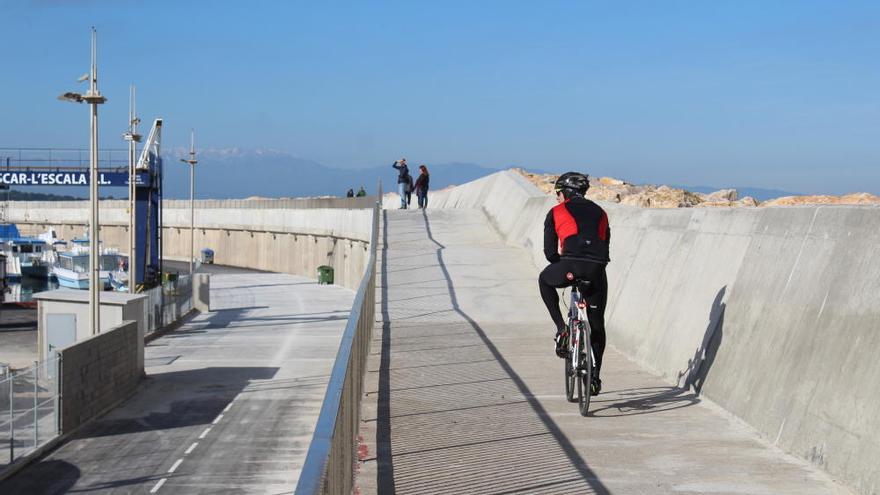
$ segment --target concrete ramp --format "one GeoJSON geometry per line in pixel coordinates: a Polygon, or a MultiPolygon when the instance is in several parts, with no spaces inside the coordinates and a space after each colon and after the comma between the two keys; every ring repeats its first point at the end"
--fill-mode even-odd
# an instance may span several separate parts
{"type": "MultiPolygon", "coordinates": [[[[552,326],[537,292],[537,270],[528,251],[505,243],[482,209],[462,209],[385,211],[379,273],[381,322],[377,323],[367,377],[362,428],[365,444],[358,484],[362,493],[467,493],[471,494],[538,493],[697,493],[822,494],[850,492],[807,463],[795,459],[761,441],[755,431],[718,408],[704,403],[688,389],[672,386],[609,348],[602,373],[606,390],[592,402],[593,417],[585,418],[563,396],[562,362],[552,352],[552,326]]],[[[608,338],[612,345],[617,337],[612,330],[608,338]]]]}

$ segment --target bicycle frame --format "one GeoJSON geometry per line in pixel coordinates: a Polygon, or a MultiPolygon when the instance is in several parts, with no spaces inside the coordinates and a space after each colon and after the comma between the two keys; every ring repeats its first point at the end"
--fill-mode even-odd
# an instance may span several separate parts
{"type": "MultiPolygon", "coordinates": [[[[580,332],[575,328],[575,324],[584,323],[586,333],[591,332],[587,314],[587,310],[588,304],[586,300],[580,293],[576,285],[573,285],[571,291],[570,317],[573,324],[570,330],[569,347],[569,358],[571,362],[572,369],[577,371],[579,375],[585,374],[585,370],[582,370],[579,363],[580,355],[579,351],[581,344],[580,340],[581,336],[580,332]]],[[[591,346],[589,350],[592,360],[591,362],[595,362],[595,357],[591,346]]]]}

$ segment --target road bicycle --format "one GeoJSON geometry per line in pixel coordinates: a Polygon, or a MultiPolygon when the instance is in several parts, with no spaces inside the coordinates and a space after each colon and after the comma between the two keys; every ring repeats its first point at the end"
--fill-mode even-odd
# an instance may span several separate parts
{"type": "Polygon", "coordinates": [[[590,281],[576,278],[572,273],[567,273],[566,277],[572,283],[569,310],[569,336],[564,358],[565,388],[567,401],[578,402],[580,414],[584,416],[588,416],[591,394],[591,379],[593,371],[594,359],[590,340],[591,330],[587,316],[588,303],[584,295],[589,291],[590,281]],[[575,400],[575,391],[578,396],[575,400]]]}

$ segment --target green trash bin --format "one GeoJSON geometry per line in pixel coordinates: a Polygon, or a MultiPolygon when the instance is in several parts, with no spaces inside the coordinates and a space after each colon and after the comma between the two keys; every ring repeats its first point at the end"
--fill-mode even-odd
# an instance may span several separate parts
{"type": "Polygon", "coordinates": [[[317,268],[318,280],[318,284],[334,284],[334,271],[333,267],[326,265],[322,265],[317,268]]]}

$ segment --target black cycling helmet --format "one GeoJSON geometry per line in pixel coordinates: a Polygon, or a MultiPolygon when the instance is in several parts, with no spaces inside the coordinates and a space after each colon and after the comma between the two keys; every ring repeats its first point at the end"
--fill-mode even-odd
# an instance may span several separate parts
{"type": "Polygon", "coordinates": [[[565,197],[568,198],[573,194],[584,195],[589,188],[589,177],[588,175],[576,172],[568,172],[563,174],[556,180],[554,188],[557,193],[562,192],[565,197]]]}

